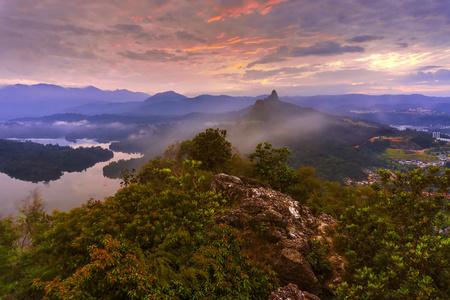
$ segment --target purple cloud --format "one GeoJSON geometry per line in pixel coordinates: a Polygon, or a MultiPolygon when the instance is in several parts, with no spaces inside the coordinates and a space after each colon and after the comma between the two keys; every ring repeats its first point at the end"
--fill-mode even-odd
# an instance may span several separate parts
{"type": "Polygon", "coordinates": [[[384,36],[365,35],[364,35],[359,35],[361,36],[356,36],[346,40],[347,42],[354,43],[362,43],[371,41],[384,39],[384,36]]]}

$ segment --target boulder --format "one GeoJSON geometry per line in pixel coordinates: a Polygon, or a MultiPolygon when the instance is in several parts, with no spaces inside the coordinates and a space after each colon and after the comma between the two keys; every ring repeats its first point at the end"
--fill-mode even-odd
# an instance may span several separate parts
{"type": "MultiPolygon", "coordinates": [[[[332,243],[332,234],[337,223],[335,219],[326,214],[321,214],[316,218],[308,207],[302,206],[290,197],[273,189],[269,186],[256,181],[223,174],[213,176],[211,183],[212,192],[225,194],[228,199],[232,199],[232,205],[226,214],[215,218],[216,224],[227,224],[245,232],[248,238],[248,251],[252,257],[271,265],[275,271],[282,285],[293,284],[301,290],[314,294],[318,293],[336,278],[341,276],[345,260],[334,251],[332,243]],[[333,269],[324,281],[320,283],[313,269],[307,258],[311,251],[312,241],[318,239],[329,244],[329,258],[333,269]]],[[[315,299],[313,298],[297,298],[301,299],[315,299]]],[[[289,299],[287,298],[272,298],[276,299],[289,299]]]]}
{"type": "Polygon", "coordinates": [[[314,295],[307,292],[302,291],[294,284],[289,284],[285,286],[280,288],[275,291],[272,292],[268,299],[269,300],[321,300],[320,298],[314,295]]]}

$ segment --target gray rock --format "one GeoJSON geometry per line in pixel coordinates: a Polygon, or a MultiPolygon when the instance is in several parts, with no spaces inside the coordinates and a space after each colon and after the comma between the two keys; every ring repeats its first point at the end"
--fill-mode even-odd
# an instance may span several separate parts
{"type": "MultiPolygon", "coordinates": [[[[304,291],[317,294],[321,289],[328,286],[333,278],[340,277],[343,271],[344,259],[333,250],[332,243],[332,238],[329,234],[338,222],[327,214],[322,214],[316,218],[308,207],[302,206],[290,197],[272,189],[268,186],[256,181],[223,174],[213,176],[211,183],[211,188],[214,192],[224,194],[233,199],[233,208],[224,215],[214,219],[217,224],[227,224],[246,232],[248,239],[248,243],[255,243],[249,249],[254,257],[271,265],[274,269],[282,284],[294,284],[304,291]],[[333,268],[329,281],[320,283],[306,258],[311,250],[311,243],[312,239],[319,239],[329,244],[331,248],[329,258],[333,268]]],[[[317,299],[315,298],[297,298],[301,299],[317,299]]],[[[287,298],[272,298],[276,299],[289,299],[287,298]]]]}
{"type": "Polygon", "coordinates": [[[271,294],[268,299],[269,300],[321,300],[320,298],[314,295],[307,292],[302,291],[294,284],[289,284],[285,286],[280,288],[273,292],[271,294]]]}

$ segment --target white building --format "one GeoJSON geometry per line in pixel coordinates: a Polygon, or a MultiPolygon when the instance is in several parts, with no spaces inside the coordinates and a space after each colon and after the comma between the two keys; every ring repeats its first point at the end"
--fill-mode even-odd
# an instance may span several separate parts
{"type": "Polygon", "coordinates": [[[432,135],[432,137],[436,139],[440,139],[440,132],[433,132],[432,135]]]}

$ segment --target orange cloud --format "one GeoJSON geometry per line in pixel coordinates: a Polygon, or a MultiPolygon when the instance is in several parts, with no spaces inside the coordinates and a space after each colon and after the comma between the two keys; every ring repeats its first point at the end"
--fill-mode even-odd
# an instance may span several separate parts
{"type": "Polygon", "coordinates": [[[139,16],[132,16],[131,18],[135,23],[139,22],[143,20],[143,18],[139,16]]]}
{"type": "Polygon", "coordinates": [[[194,51],[198,50],[213,49],[221,49],[225,47],[223,46],[201,46],[203,47],[198,47],[186,49],[182,49],[182,51],[194,51]]]}
{"type": "Polygon", "coordinates": [[[211,18],[205,21],[205,22],[209,23],[215,21],[221,20],[223,18],[221,16],[217,16],[212,18],[211,18]]]}
{"type": "Polygon", "coordinates": [[[226,34],[227,33],[223,32],[217,36],[217,39],[222,39],[226,34]]]}
{"type": "Polygon", "coordinates": [[[259,13],[262,15],[269,13],[272,8],[276,5],[287,0],[269,0],[264,2],[260,2],[256,0],[249,0],[240,5],[231,6],[225,7],[215,7],[213,8],[221,13],[219,15],[205,20],[205,22],[209,23],[214,21],[223,20],[229,18],[237,17],[248,14],[259,13]]]}
{"type": "Polygon", "coordinates": [[[248,41],[245,42],[245,44],[258,44],[268,42],[276,41],[280,41],[282,39],[278,39],[274,38],[272,39],[260,39],[248,41]]]}

